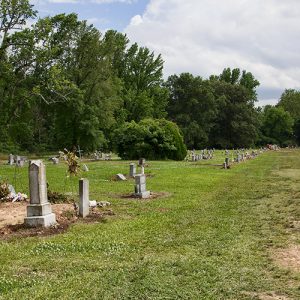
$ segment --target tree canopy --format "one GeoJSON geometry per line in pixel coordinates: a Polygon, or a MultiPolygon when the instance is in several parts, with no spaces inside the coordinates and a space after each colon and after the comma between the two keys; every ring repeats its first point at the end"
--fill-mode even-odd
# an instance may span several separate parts
{"type": "MultiPolygon", "coordinates": [[[[30,26],[25,22],[36,17],[37,13],[28,0],[0,0],[0,152],[19,151],[42,152],[74,147],[78,145],[87,152],[112,149],[115,144],[115,134],[130,134],[130,129],[154,128],[153,134],[161,135],[162,142],[145,143],[162,150],[161,157],[178,157],[165,154],[160,145],[166,146],[168,142],[162,139],[178,132],[183,135],[184,141],[188,148],[208,148],[249,147],[253,145],[272,141],[282,144],[300,142],[300,92],[295,90],[287,90],[282,94],[278,107],[268,107],[262,110],[256,108],[258,82],[252,73],[238,69],[225,68],[221,74],[206,78],[188,73],[173,74],[165,81],[163,77],[163,58],[146,47],[130,41],[125,34],[112,30],[101,33],[98,29],[84,21],[79,20],[76,14],[59,14],[51,17],[39,18],[30,26]],[[163,126],[166,137],[160,131],[159,126],[163,126]],[[169,120],[179,125],[170,125],[169,120]]],[[[149,135],[144,135],[144,139],[149,139],[149,135]]],[[[179,152],[184,153],[183,147],[179,152]]]]}

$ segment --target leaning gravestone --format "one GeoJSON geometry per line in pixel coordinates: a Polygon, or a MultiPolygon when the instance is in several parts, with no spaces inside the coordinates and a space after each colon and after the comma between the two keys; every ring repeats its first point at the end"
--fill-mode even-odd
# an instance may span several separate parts
{"type": "Polygon", "coordinates": [[[84,218],[89,215],[89,208],[90,204],[89,197],[89,181],[86,179],[83,178],[79,180],[79,216],[84,218]]]}
{"type": "Polygon", "coordinates": [[[125,176],[123,174],[119,173],[116,175],[116,179],[119,181],[126,181],[127,180],[125,176]]]}
{"type": "Polygon", "coordinates": [[[147,191],[146,188],[146,175],[144,174],[139,174],[135,176],[135,196],[145,199],[150,197],[150,191],[147,191]]]}
{"type": "Polygon", "coordinates": [[[52,213],[51,204],[48,202],[47,191],[46,173],[45,166],[41,160],[37,160],[29,162],[29,179],[30,201],[30,205],[27,206],[27,216],[24,220],[25,224],[31,227],[36,227],[40,226],[47,227],[56,224],[56,218],[54,213],[52,213]]]}

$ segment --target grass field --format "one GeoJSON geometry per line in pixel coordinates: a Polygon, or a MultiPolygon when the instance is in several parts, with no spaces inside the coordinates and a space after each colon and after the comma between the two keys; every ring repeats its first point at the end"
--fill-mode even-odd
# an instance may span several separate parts
{"type": "MultiPolygon", "coordinates": [[[[300,150],[276,152],[267,152],[255,159],[236,165],[231,170],[224,170],[214,165],[224,161],[221,153],[213,161],[192,163],[167,161],[163,162],[150,162],[146,172],[153,175],[147,179],[147,187],[153,192],[166,192],[167,197],[150,200],[122,199],[120,195],[133,192],[134,181],[118,182],[111,179],[116,173],[129,173],[129,162],[119,161],[88,163],[90,171],[84,175],[90,180],[90,199],[110,201],[116,216],[108,217],[101,223],[89,224],[79,223],[70,227],[67,233],[49,237],[38,237],[0,241],[0,299],[214,299],[261,299],[265,300],[300,299],[300,227],[297,223],[300,219],[300,150]]],[[[77,182],[65,181],[65,166],[47,164],[47,179],[52,190],[63,192],[77,189],[77,182]]],[[[16,183],[18,189],[28,193],[27,168],[16,170],[12,167],[0,165],[0,175],[16,183]]]]}

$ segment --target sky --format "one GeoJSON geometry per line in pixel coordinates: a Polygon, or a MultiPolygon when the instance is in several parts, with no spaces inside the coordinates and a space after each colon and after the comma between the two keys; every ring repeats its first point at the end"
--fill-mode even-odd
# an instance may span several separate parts
{"type": "Polygon", "coordinates": [[[161,54],[165,62],[164,67],[164,77],[185,72],[206,78],[213,74],[220,74],[225,67],[238,68],[251,72],[261,82],[258,91],[259,105],[276,104],[283,91],[288,88],[300,89],[300,0],[294,0],[128,0],[31,0],[40,16],[53,15],[59,13],[77,13],[80,19],[87,20],[102,31],[113,29],[126,33],[131,41],[147,47],[157,54],[161,54]]]}

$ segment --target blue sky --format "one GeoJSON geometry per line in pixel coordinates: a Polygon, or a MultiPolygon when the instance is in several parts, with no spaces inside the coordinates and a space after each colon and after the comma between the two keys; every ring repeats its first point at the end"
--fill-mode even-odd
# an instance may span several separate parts
{"type": "Polygon", "coordinates": [[[35,5],[35,9],[39,11],[39,16],[44,17],[44,16],[53,15],[60,13],[77,13],[80,19],[88,20],[101,30],[110,29],[114,29],[120,31],[124,30],[130,22],[131,18],[137,15],[141,14],[145,11],[148,0],[101,0],[96,4],[97,0],[84,0],[86,1],[78,0],[31,0],[31,3],[35,5]]]}
{"type": "Polygon", "coordinates": [[[161,54],[165,62],[164,67],[164,77],[184,72],[188,72],[207,79],[211,74],[220,74],[226,67],[237,68],[251,72],[261,85],[258,89],[259,105],[276,104],[284,90],[289,88],[300,89],[300,0],[294,0],[158,0],[31,0],[41,16],[54,15],[58,13],[77,13],[80,19],[87,20],[102,31],[109,29],[113,29],[126,33],[130,40],[148,48],[157,54],[161,54]]]}

